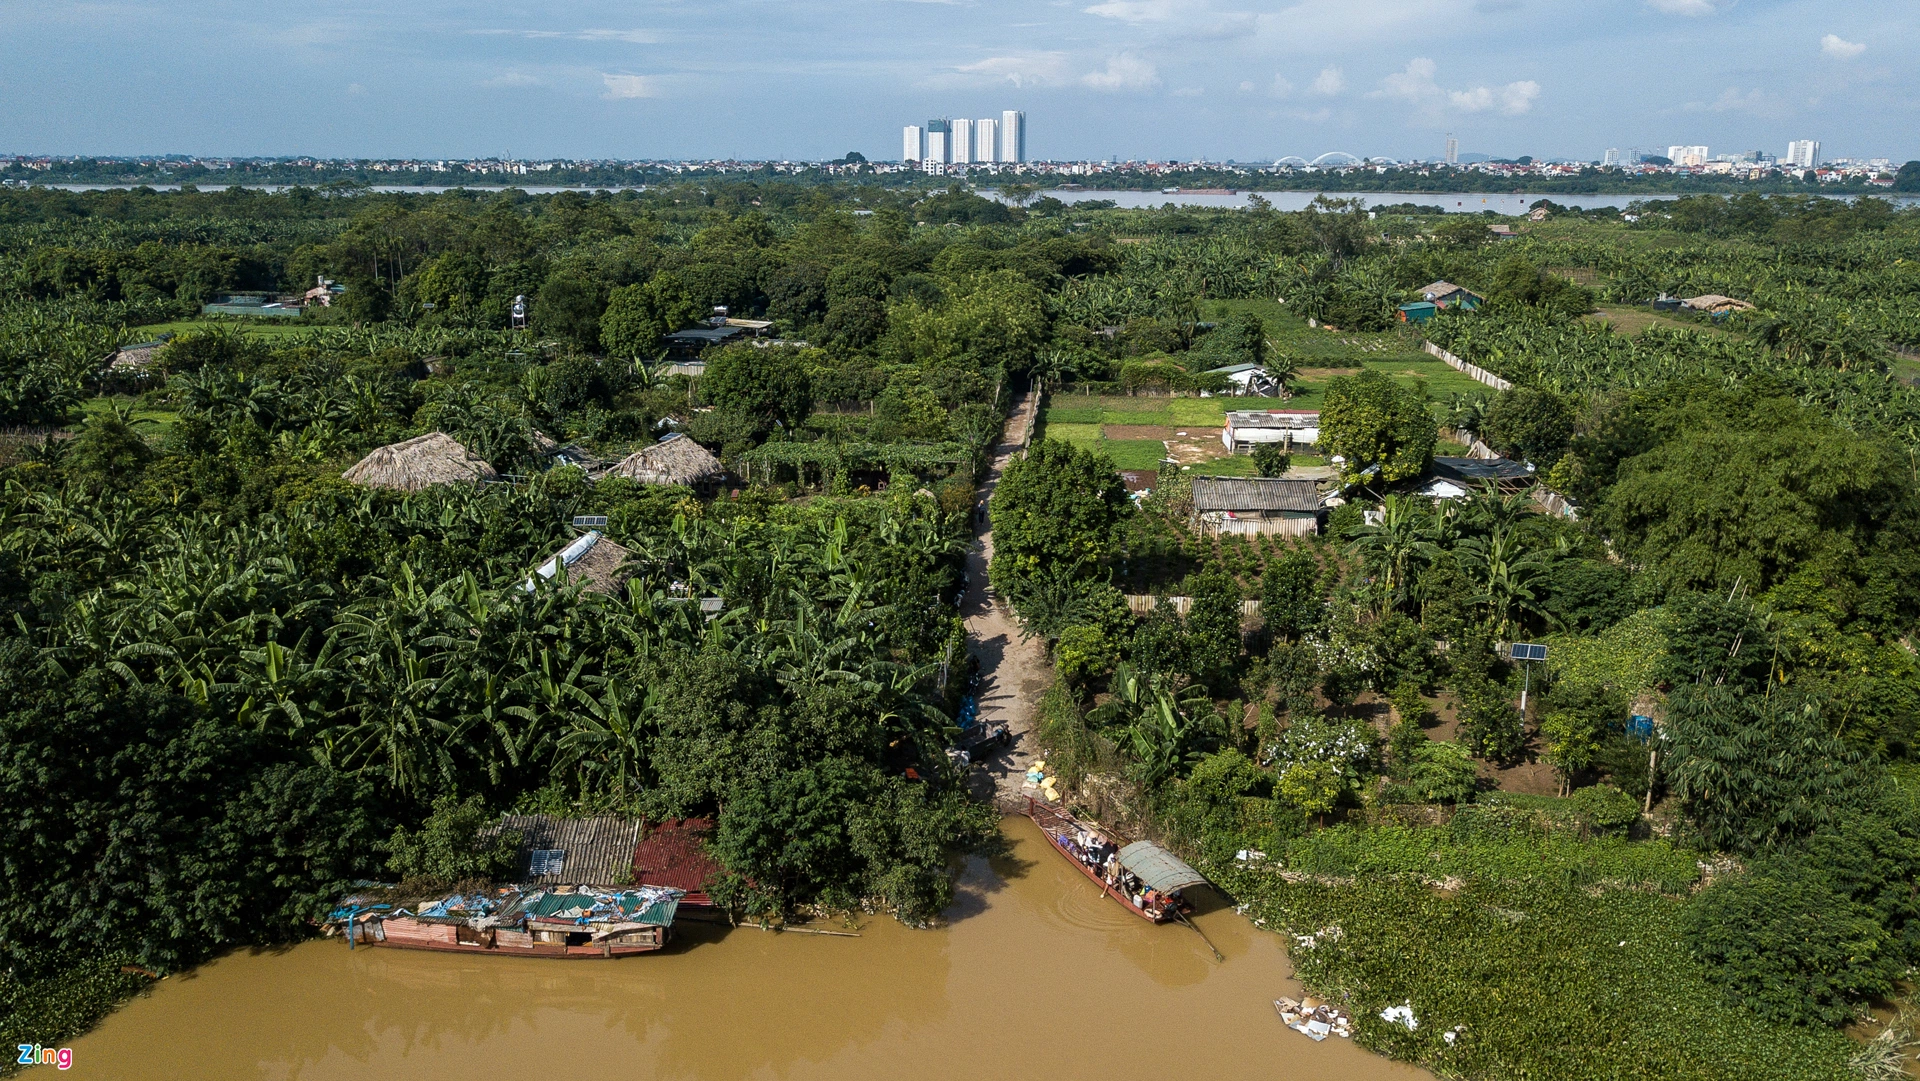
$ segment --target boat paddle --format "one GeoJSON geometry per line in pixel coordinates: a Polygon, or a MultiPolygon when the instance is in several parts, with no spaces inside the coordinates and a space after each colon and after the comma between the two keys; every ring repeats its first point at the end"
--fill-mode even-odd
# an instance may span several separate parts
{"type": "Polygon", "coordinates": [[[1225,958],[1204,932],[1187,917],[1185,913],[1181,912],[1176,907],[1175,914],[1178,919],[1202,938],[1218,961],[1223,963],[1225,958]]]}

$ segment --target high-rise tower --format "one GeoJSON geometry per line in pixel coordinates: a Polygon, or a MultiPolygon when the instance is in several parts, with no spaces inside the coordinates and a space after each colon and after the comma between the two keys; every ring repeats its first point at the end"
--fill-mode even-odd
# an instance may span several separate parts
{"type": "Polygon", "coordinates": [[[974,122],[976,145],[975,161],[986,163],[995,163],[1001,160],[999,149],[999,123],[993,118],[984,118],[974,122]]]}
{"type": "Polygon", "coordinates": [[[1000,127],[1000,158],[1001,162],[1018,163],[1027,161],[1026,130],[1026,118],[1023,111],[1007,110],[1002,113],[1000,127]]]}

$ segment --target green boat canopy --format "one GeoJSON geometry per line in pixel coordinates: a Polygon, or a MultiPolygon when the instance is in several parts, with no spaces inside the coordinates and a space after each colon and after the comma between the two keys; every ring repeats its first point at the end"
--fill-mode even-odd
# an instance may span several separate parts
{"type": "Polygon", "coordinates": [[[1148,841],[1140,841],[1127,846],[1119,852],[1120,864],[1139,878],[1149,887],[1162,893],[1174,893],[1191,886],[1205,884],[1207,880],[1202,875],[1161,846],[1148,841]]]}

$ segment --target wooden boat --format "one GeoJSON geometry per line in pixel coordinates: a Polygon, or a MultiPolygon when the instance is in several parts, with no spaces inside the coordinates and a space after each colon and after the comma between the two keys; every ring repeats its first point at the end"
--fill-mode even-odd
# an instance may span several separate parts
{"type": "Polygon", "coordinates": [[[658,887],[524,891],[516,886],[489,894],[455,895],[411,907],[364,894],[346,899],[325,924],[329,933],[341,933],[353,948],[361,944],[459,953],[573,959],[605,959],[663,949],[668,942],[673,918],[684,891],[658,887]]]}
{"type": "Polygon", "coordinates": [[[1025,815],[1034,821],[1053,848],[1109,896],[1139,917],[1155,923],[1183,920],[1193,906],[1182,896],[1183,889],[1206,883],[1204,877],[1162,847],[1146,840],[1118,847],[1099,826],[1083,822],[1057,808],[1029,796],[1025,815]],[[1103,870],[1086,861],[1079,838],[1091,837],[1097,846],[1113,848],[1111,855],[1119,872],[1118,881],[1109,881],[1103,870]]]}

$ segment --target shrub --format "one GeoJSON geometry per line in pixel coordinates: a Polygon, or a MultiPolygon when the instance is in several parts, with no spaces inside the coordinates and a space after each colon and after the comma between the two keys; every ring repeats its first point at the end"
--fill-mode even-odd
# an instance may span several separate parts
{"type": "Polygon", "coordinates": [[[1476,787],[1477,767],[1463,747],[1454,742],[1430,740],[1422,736],[1423,741],[1412,749],[1406,771],[1406,786],[1428,802],[1458,803],[1469,799],[1476,787]]]}
{"type": "Polygon", "coordinates": [[[1573,793],[1569,800],[1569,805],[1580,820],[1591,832],[1602,835],[1623,834],[1640,818],[1640,806],[1633,798],[1614,786],[1602,784],[1581,789],[1573,793]]]}
{"type": "Polygon", "coordinates": [[[1119,659],[1118,648],[1102,628],[1096,626],[1074,625],[1063,629],[1055,645],[1055,663],[1061,678],[1074,687],[1084,687],[1109,672],[1119,659]]]}
{"type": "Polygon", "coordinates": [[[512,872],[512,861],[520,840],[519,835],[506,830],[486,839],[480,835],[493,820],[482,799],[477,794],[462,802],[448,795],[434,800],[432,813],[417,831],[397,827],[387,847],[391,855],[387,867],[408,879],[430,879],[449,883],[466,879],[489,879],[512,872]]]}

